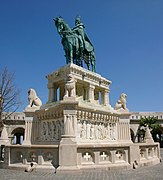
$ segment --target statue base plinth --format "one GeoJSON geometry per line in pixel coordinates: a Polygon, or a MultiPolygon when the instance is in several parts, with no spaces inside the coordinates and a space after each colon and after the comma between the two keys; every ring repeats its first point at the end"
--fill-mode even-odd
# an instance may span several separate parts
{"type": "Polygon", "coordinates": [[[25,112],[35,112],[35,111],[40,109],[40,106],[35,106],[31,107],[27,106],[24,111],[25,112]]]}
{"type": "Polygon", "coordinates": [[[76,99],[76,97],[68,97],[64,96],[63,99],[63,101],[75,101],[76,99]]]}

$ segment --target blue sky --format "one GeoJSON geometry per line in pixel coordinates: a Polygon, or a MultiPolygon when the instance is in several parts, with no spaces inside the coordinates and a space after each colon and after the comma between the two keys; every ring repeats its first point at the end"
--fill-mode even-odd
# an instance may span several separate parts
{"type": "Polygon", "coordinates": [[[57,32],[55,25],[54,27],[53,19],[61,15],[70,27],[74,27],[74,22],[76,15],[80,15],[85,26],[85,30],[95,48],[97,68],[97,73],[112,81],[110,96],[110,102],[113,108],[121,93],[124,92],[128,95],[127,100],[127,106],[130,111],[163,111],[163,22],[163,0],[96,0],[92,1],[82,0],[27,0],[0,0],[0,68],[7,67],[11,72],[15,72],[16,76],[16,84],[21,90],[21,96],[24,103],[19,111],[23,110],[28,105],[27,95],[27,91],[30,87],[36,89],[38,95],[42,100],[44,104],[47,102],[48,94],[46,75],[66,64],[63,48],[61,44],[61,39],[57,32]]]}

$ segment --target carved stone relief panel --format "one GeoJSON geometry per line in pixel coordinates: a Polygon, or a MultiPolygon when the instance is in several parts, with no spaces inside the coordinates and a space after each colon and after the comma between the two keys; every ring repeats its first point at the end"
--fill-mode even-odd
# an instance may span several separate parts
{"type": "Polygon", "coordinates": [[[40,139],[42,141],[57,141],[61,139],[61,135],[63,135],[64,131],[64,125],[63,120],[55,120],[53,121],[42,121],[41,124],[41,132],[40,130],[41,134],[40,139]]]}
{"type": "Polygon", "coordinates": [[[117,132],[116,123],[97,122],[87,120],[78,120],[77,129],[77,138],[80,140],[117,140],[117,132]]]}

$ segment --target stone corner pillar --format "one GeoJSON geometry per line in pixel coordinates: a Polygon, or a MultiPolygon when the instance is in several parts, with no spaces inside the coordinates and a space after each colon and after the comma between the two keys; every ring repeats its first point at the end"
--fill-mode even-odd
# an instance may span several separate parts
{"type": "Polygon", "coordinates": [[[75,139],[66,137],[62,138],[62,139],[60,143],[59,150],[59,169],[76,169],[77,167],[77,145],[75,141],[75,139]]]}
{"type": "Polygon", "coordinates": [[[131,166],[131,168],[134,168],[135,169],[140,166],[140,152],[139,145],[137,144],[132,144],[134,145],[130,145],[129,155],[130,159],[129,157],[129,162],[131,166]]]}
{"type": "Polygon", "coordinates": [[[78,103],[79,102],[73,101],[62,101],[61,103],[63,104],[64,108],[63,112],[64,116],[64,133],[62,136],[59,147],[59,168],[60,170],[69,169],[77,169],[77,146],[76,139],[75,135],[76,135],[77,124],[76,107],[78,103]]]}
{"type": "Polygon", "coordinates": [[[130,142],[132,143],[131,137],[130,130],[130,115],[132,115],[128,112],[124,113],[121,113],[119,116],[119,121],[117,125],[118,129],[117,128],[118,137],[118,141],[121,141],[130,142]]]}
{"type": "Polygon", "coordinates": [[[31,145],[32,137],[32,128],[33,120],[34,120],[36,116],[35,115],[35,111],[24,111],[25,115],[25,134],[24,138],[23,145],[31,145]]]}

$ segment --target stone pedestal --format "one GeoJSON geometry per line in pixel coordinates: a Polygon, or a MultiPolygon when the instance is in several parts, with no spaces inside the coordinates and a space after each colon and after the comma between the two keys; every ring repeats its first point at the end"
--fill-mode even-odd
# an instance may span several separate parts
{"type": "Polygon", "coordinates": [[[41,107],[30,107],[32,108],[27,107],[24,112],[26,117],[25,124],[25,135],[23,143],[23,145],[31,145],[32,139],[32,129],[33,121],[35,117],[35,111],[39,109],[41,107]]]}
{"type": "Polygon", "coordinates": [[[117,130],[118,136],[117,134],[118,138],[118,141],[131,142],[133,141],[131,141],[130,128],[130,113],[128,112],[125,113],[124,111],[121,115],[120,113],[119,120],[119,122],[117,126],[117,130]]]}
{"type": "MultiPolygon", "coordinates": [[[[103,168],[107,169],[124,168],[131,168],[146,165],[148,163],[155,164],[159,162],[159,146],[152,141],[149,131],[146,132],[146,143],[135,144],[131,141],[130,130],[130,114],[126,106],[126,101],[124,102],[126,95],[119,100],[115,109],[112,108],[109,102],[109,95],[111,82],[100,75],[73,64],[69,64],[65,66],[47,76],[48,81],[49,97],[48,101],[44,106],[38,107],[27,107],[25,110],[25,138],[22,146],[13,145],[9,146],[6,146],[6,154],[5,165],[10,166],[22,163],[27,164],[33,161],[37,163],[37,167],[49,168],[51,166],[58,167],[58,170],[74,170],[78,169],[103,168]]],[[[6,131],[4,130],[4,137],[8,137],[6,131]]]]}
{"type": "Polygon", "coordinates": [[[139,145],[133,144],[134,145],[130,145],[130,152],[129,150],[130,155],[128,156],[130,156],[129,163],[131,164],[132,168],[136,169],[136,167],[139,167],[140,163],[140,152],[139,145]]]}
{"type": "Polygon", "coordinates": [[[75,140],[75,138],[69,138],[66,137],[62,138],[62,139],[60,143],[59,150],[59,167],[60,165],[59,169],[61,170],[68,169],[66,170],[71,169],[76,169],[77,167],[77,146],[75,140]]]}
{"type": "Polygon", "coordinates": [[[64,107],[63,113],[64,117],[64,135],[62,135],[62,138],[60,142],[59,151],[59,165],[60,165],[59,169],[73,169],[77,168],[77,148],[76,137],[75,137],[77,129],[77,125],[76,108],[78,102],[74,101],[71,100],[75,100],[71,97],[70,98],[66,98],[63,102],[62,100],[62,104],[64,107]]]}

